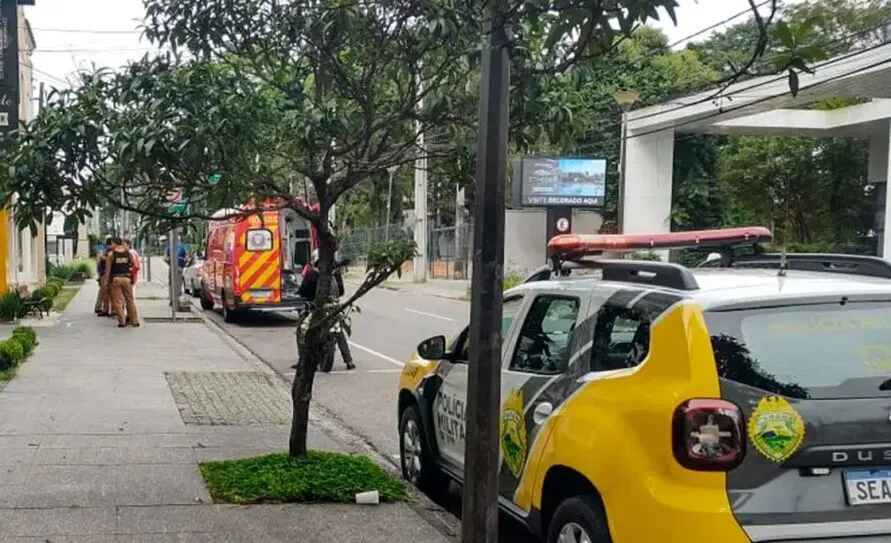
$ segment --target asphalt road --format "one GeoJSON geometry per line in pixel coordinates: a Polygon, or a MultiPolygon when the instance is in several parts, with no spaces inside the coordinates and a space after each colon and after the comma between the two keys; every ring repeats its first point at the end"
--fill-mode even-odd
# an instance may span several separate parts
{"type": "MultiPolygon", "coordinates": [[[[334,414],[347,426],[365,438],[381,452],[393,458],[399,458],[396,412],[396,385],[401,366],[412,354],[420,340],[441,333],[449,337],[460,332],[469,320],[469,304],[465,302],[383,289],[378,289],[367,294],[359,303],[362,312],[353,316],[353,328],[350,340],[352,354],[358,369],[347,372],[338,354],[331,374],[317,373],[313,393],[314,400],[334,414]]],[[[271,313],[249,314],[241,323],[225,324],[218,312],[209,312],[210,316],[229,333],[274,367],[281,374],[292,375],[290,367],[296,360],[297,354],[295,343],[293,319],[286,315],[271,313]]]]}

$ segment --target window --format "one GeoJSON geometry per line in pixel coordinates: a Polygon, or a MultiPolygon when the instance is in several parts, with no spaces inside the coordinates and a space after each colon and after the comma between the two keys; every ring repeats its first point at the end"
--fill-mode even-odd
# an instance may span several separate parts
{"type": "Polygon", "coordinates": [[[509,370],[543,374],[553,374],[562,373],[567,368],[570,335],[575,326],[580,305],[578,299],[559,296],[543,295],[536,298],[529,310],[521,328],[515,351],[510,363],[509,370]]]}
{"type": "MultiPolygon", "coordinates": [[[[514,320],[522,306],[523,298],[520,296],[514,296],[503,301],[503,311],[501,323],[501,335],[502,341],[509,331],[514,320]]],[[[454,359],[455,362],[469,362],[469,342],[467,341],[468,327],[463,330],[456,340],[453,348],[456,355],[454,359]]]]}
{"type": "Polygon", "coordinates": [[[637,366],[645,359],[649,351],[650,335],[650,322],[638,312],[628,308],[615,306],[608,304],[602,307],[598,314],[594,337],[594,343],[592,351],[592,371],[605,371],[630,368],[637,366]]]}
{"type": "Polygon", "coordinates": [[[887,397],[891,391],[891,302],[849,302],[844,304],[838,303],[709,312],[705,314],[719,375],[723,378],[768,392],[799,399],[822,399],[887,397]]]}
{"type": "Polygon", "coordinates": [[[265,229],[253,229],[246,232],[246,250],[259,252],[272,250],[273,246],[273,240],[272,231],[265,229]]]}

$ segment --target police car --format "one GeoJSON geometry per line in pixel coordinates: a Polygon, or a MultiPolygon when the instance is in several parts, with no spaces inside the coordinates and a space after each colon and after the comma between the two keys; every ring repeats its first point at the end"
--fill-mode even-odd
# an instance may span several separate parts
{"type": "MultiPolygon", "coordinates": [[[[766,253],[759,244],[773,239],[770,230],[755,227],[657,235],[560,235],[550,241],[553,263],[504,296],[499,492],[501,508],[547,542],[649,543],[818,541],[891,542],[891,263],[879,258],[843,255],[766,253]],[[709,248],[721,258],[709,258],[708,267],[691,269],[670,263],[601,259],[602,252],[678,248],[709,248]]],[[[448,343],[440,336],[422,342],[400,376],[398,411],[403,476],[420,487],[433,488],[448,479],[463,480],[468,354],[466,330],[448,343]]]]}

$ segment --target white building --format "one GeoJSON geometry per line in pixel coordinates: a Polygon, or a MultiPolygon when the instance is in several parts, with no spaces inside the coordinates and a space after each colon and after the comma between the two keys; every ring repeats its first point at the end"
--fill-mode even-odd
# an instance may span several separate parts
{"type": "MultiPolygon", "coordinates": [[[[38,226],[36,235],[32,235],[30,229],[19,230],[15,225],[15,219],[11,212],[7,214],[8,253],[6,257],[6,277],[8,286],[19,285],[32,286],[44,282],[46,278],[45,259],[45,238],[42,224],[38,226]]],[[[32,67],[32,54],[36,45],[30,25],[25,17],[23,8],[18,6],[19,86],[19,120],[24,122],[32,119],[35,113],[34,102],[35,97],[32,67]]]]}
{"type": "MultiPolygon", "coordinates": [[[[626,185],[624,199],[624,232],[629,233],[667,232],[670,228],[674,142],[676,134],[687,133],[819,136],[824,137],[858,137],[869,141],[868,179],[885,195],[884,206],[887,210],[891,191],[883,190],[891,174],[891,43],[818,63],[813,75],[800,73],[800,91],[794,99],[790,92],[787,73],[755,78],[734,84],[722,92],[709,91],[631,112],[628,117],[628,138],[626,142],[626,185]],[[830,97],[871,98],[870,102],[834,110],[792,109],[830,97]]],[[[879,255],[891,259],[891,241],[890,214],[884,213],[876,230],[879,237],[879,255]]]]}

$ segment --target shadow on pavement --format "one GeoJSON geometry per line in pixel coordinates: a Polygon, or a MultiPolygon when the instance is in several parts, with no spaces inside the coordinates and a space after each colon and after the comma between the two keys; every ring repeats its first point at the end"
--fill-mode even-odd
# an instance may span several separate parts
{"type": "MultiPolygon", "coordinates": [[[[536,539],[520,524],[512,518],[502,512],[499,516],[499,542],[508,543],[536,543],[536,539]]],[[[438,505],[459,518],[461,517],[461,487],[456,483],[452,482],[447,491],[438,493],[436,495],[428,494],[427,496],[438,505]]]]}
{"type": "MultiPolygon", "coordinates": [[[[295,318],[286,314],[271,312],[253,311],[239,315],[235,325],[248,328],[253,327],[282,328],[293,327],[295,324],[295,318]]],[[[219,311],[213,311],[217,316],[221,315],[219,311]]]]}

